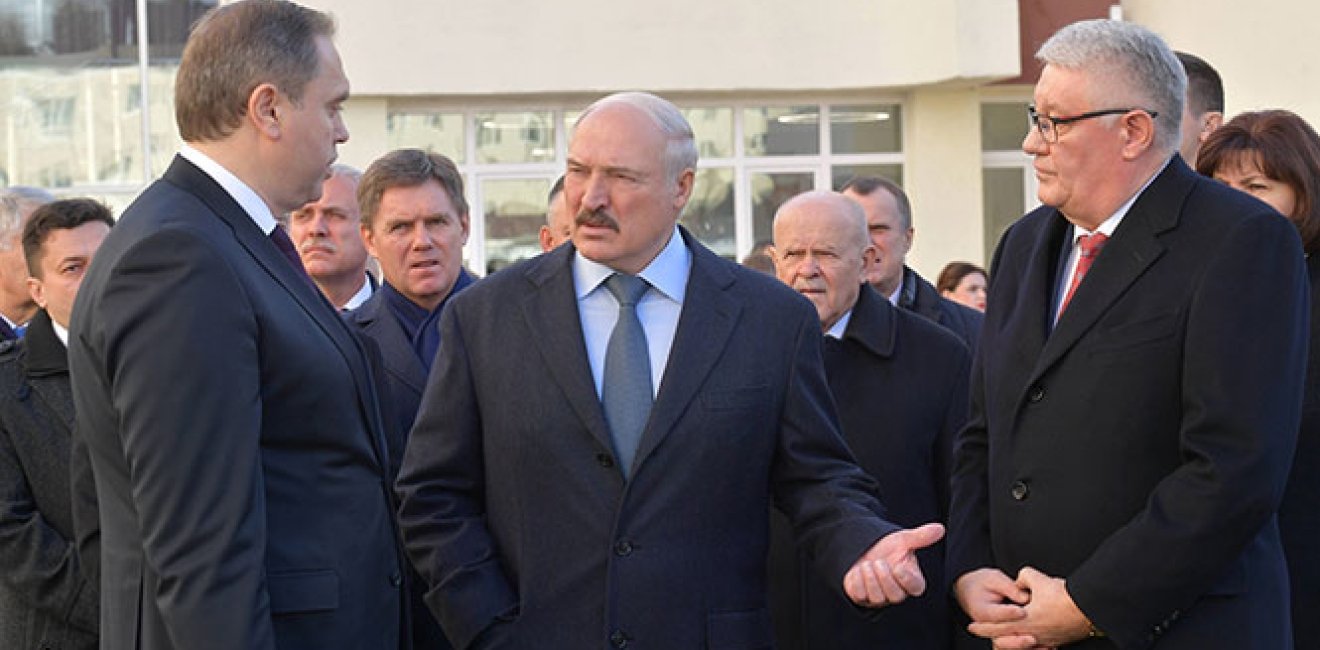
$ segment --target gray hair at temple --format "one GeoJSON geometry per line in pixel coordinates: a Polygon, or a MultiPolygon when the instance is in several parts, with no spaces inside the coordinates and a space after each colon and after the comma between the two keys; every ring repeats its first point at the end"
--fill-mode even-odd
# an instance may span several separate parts
{"type": "Polygon", "coordinates": [[[649,93],[632,91],[616,93],[597,100],[583,111],[576,121],[574,129],[588,116],[600,107],[610,104],[621,103],[640,110],[651,119],[667,140],[666,155],[666,166],[669,181],[675,181],[685,169],[696,171],[698,153],[692,128],[677,107],[667,100],[649,93]]]}
{"type": "Polygon", "coordinates": [[[1178,148],[1180,140],[1180,124],[1188,81],[1182,65],[1169,47],[1158,35],[1143,27],[1128,22],[1097,19],[1076,22],[1062,28],[1043,44],[1035,57],[1044,64],[1089,73],[1097,83],[1092,84],[1090,92],[1107,93],[1102,97],[1092,96],[1096,109],[1133,107],[1157,112],[1155,145],[1160,149],[1172,152],[1178,148]]]}
{"type": "Polygon", "coordinates": [[[55,201],[56,197],[44,189],[25,186],[12,186],[0,191],[0,250],[6,250],[15,243],[24,223],[24,214],[30,214],[36,207],[55,201]]]}

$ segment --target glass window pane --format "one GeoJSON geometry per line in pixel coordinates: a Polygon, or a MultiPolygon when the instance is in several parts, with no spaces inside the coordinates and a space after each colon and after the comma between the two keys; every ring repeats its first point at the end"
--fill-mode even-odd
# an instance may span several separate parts
{"type": "Polygon", "coordinates": [[[710,168],[697,170],[693,191],[680,221],[697,239],[723,257],[733,259],[736,255],[734,204],[734,194],[733,190],[734,172],[732,168],[710,168]]]}
{"type": "Polygon", "coordinates": [[[901,187],[903,183],[903,166],[899,164],[873,164],[869,165],[834,165],[831,170],[831,186],[834,191],[840,191],[845,183],[857,176],[878,176],[892,181],[901,187]]]}
{"type": "Polygon", "coordinates": [[[783,203],[797,194],[814,189],[814,174],[807,172],[758,172],[749,174],[751,189],[753,220],[753,239],[756,244],[772,240],[772,225],[775,212],[783,203]]]}
{"type": "Polygon", "coordinates": [[[982,150],[988,151],[1001,150],[1020,150],[1029,125],[1027,114],[1027,105],[1024,101],[1016,103],[986,103],[981,105],[981,136],[982,150]]]}
{"type": "Polygon", "coordinates": [[[406,147],[417,148],[447,156],[457,164],[465,162],[464,120],[462,114],[454,113],[410,112],[391,112],[387,118],[387,139],[391,150],[406,147]]]}
{"type": "Polygon", "coordinates": [[[700,159],[719,158],[728,158],[733,156],[733,113],[731,108],[695,108],[682,110],[683,114],[693,129],[700,159]]]}
{"type": "Polygon", "coordinates": [[[878,104],[874,105],[839,105],[831,107],[830,128],[832,152],[837,154],[860,153],[889,153],[902,151],[901,130],[901,106],[896,104],[878,104]]]}
{"type": "Polygon", "coordinates": [[[476,142],[476,158],[479,163],[549,162],[555,160],[555,132],[551,111],[528,111],[524,112],[505,112],[479,113],[475,115],[476,142]]]}
{"type": "Polygon", "coordinates": [[[744,109],[744,140],[745,154],[751,156],[804,155],[818,154],[820,150],[819,135],[819,112],[816,106],[795,106],[744,109]]]}
{"type": "Polygon", "coordinates": [[[1005,230],[1025,213],[1026,203],[1023,168],[984,168],[983,173],[983,198],[984,214],[983,219],[985,250],[985,259],[992,259],[993,252],[1005,230]]]}
{"type": "Polygon", "coordinates": [[[482,181],[483,208],[486,240],[486,274],[492,273],[517,261],[540,254],[539,229],[545,223],[546,207],[545,198],[552,184],[552,179],[500,179],[482,181]]]}

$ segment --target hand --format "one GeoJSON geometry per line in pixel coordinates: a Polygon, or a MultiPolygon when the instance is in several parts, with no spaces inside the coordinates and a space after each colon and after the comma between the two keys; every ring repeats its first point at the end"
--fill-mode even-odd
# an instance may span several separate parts
{"type": "Polygon", "coordinates": [[[1024,607],[1030,600],[1030,592],[1019,586],[1007,575],[996,568],[983,568],[963,574],[955,583],[954,591],[957,601],[974,623],[1002,623],[1023,620],[1027,615],[1024,607]]]}
{"type": "Polygon", "coordinates": [[[852,601],[861,606],[877,608],[901,602],[910,596],[920,596],[925,590],[926,582],[915,556],[915,551],[938,542],[944,535],[944,527],[936,522],[911,529],[899,530],[882,538],[860,557],[844,577],[844,591],[852,601]]]}
{"type": "Polygon", "coordinates": [[[1047,575],[1030,567],[1023,567],[1014,584],[1029,593],[1029,600],[1023,608],[1026,616],[1020,620],[1003,622],[975,621],[968,628],[975,635],[994,640],[995,649],[1012,650],[1029,650],[1042,647],[1057,647],[1086,638],[1090,630],[1090,623],[1068,594],[1065,580],[1047,575]]]}

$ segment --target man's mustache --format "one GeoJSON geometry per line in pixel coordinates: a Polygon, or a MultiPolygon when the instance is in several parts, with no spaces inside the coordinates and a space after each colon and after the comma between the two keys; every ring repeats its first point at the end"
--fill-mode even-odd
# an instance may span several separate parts
{"type": "Polygon", "coordinates": [[[619,232],[620,230],[617,220],[606,212],[602,210],[592,210],[584,209],[579,212],[575,218],[575,225],[580,226],[603,227],[619,232]]]}

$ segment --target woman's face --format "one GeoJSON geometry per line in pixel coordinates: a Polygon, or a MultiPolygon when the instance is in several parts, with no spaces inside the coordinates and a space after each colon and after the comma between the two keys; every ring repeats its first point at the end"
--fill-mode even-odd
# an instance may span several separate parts
{"type": "Polygon", "coordinates": [[[953,291],[944,291],[944,297],[969,307],[982,311],[986,309],[987,287],[987,279],[983,274],[974,272],[963,276],[953,291]]]}
{"type": "Polygon", "coordinates": [[[1250,194],[1270,205],[1287,218],[1293,219],[1296,202],[1296,194],[1290,185],[1282,181],[1268,177],[1260,170],[1258,162],[1254,157],[1240,156],[1234,165],[1232,160],[1215,171],[1214,178],[1234,188],[1250,194]]]}

